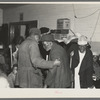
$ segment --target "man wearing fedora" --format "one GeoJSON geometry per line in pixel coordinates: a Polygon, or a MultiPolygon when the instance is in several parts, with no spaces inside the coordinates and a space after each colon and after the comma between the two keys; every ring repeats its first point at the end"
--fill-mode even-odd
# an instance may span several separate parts
{"type": "Polygon", "coordinates": [[[56,60],[56,59],[53,61],[46,61],[41,57],[38,45],[38,43],[40,35],[40,30],[36,28],[31,28],[29,32],[30,34],[28,38],[26,38],[26,40],[19,46],[18,57],[18,71],[16,79],[16,85],[19,85],[19,87],[24,88],[43,88],[43,84],[42,77],[41,69],[44,68],[42,69],[49,68],[47,69],[55,67],[56,65],[60,65],[60,61],[56,60]]]}
{"type": "Polygon", "coordinates": [[[86,37],[82,35],[82,37],[81,35],[78,39],[78,49],[74,49],[71,53],[72,59],[71,65],[71,69],[73,74],[74,86],[74,88],[78,89],[81,88],[93,88],[93,82],[92,78],[93,72],[93,56],[91,51],[87,46],[87,44],[88,42],[86,37]]]}
{"type": "Polygon", "coordinates": [[[42,40],[44,47],[46,50],[47,51],[51,50],[50,51],[48,59],[49,57],[49,61],[54,61],[55,59],[59,59],[61,63],[59,64],[61,65],[57,65],[60,67],[57,67],[57,66],[52,69],[49,69],[45,82],[45,86],[47,86],[49,88],[67,88],[68,86],[68,89],[71,85],[71,77],[70,68],[66,52],[64,48],[56,43],[54,39],[54,36],[51,34],[45,34],[47,35],[43,35],[41,40],[42,40]]]}

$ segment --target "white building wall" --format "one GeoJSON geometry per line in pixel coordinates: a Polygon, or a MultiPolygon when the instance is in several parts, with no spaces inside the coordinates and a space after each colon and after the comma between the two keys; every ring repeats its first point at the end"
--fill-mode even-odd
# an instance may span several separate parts
{"type": "Polygon", "coordinates": [[[92,41],[99,42],[100,42],[100,18],[99,14],[100,10],[100,4],[87,4],[81,3],[83,4],[76,4],[76,2],[73,6],[73,4],[38,4],[26,5],[18,7],[12,9],[8,9],[4,11],[4,23],[14,22],[18,22],[19,20],[19,14],[22,13],[24,14],[24,21],[37,20],[38,20],[39,24],[39,28],[43,26],[47,26],[48,27],[51,29],[56,29],[57,25],[57,19],[62,18],[69,18],[71,21],[71,29],[75,32],[77,32],[87,36],[89,39],[89,41],[93,33],[92,41]],[[98,15],[99,17],[98,22],[96,28],[95,27],[97,21],[98,15]],[[77,18],[74,17],[74,13],[75,14],[77,18]],[[81,17],[85,17],[86,18],[81,18],[81,17]],[[94,30],[95,28],[95,32],[94,30]],[[86,17],[87,16],[89,17],[86,17]]]}

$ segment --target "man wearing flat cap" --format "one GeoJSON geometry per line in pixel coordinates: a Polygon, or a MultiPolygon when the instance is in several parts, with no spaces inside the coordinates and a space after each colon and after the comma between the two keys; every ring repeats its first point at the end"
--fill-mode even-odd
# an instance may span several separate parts
{"type": "Polygon", "coordinates": [[[31,28],[29,32],[30,34],[28,38],[26,38],[26,40],[20,45],[18,53],[18,71],[16,79],[16,85],[19,85],[19,87],[24,88],[42,88],[43,86],[42,80],[42,76],[41,69],[49,68],[47,69],[51,68],[55,67],[55,66],[60,64],[60,61],[57,60],[53,61],[46,61],[41,57],[38,45],[38,43],[40,35],[40,30],[36,28],[31,28]]]}
{"type": "Polygon", "coordinates": [[[57,66],[52,69],[49,69],[45,82],[45,86],[47,86],[49,88],[69,88],[71,85],[71,77],[69,64],[66,52],[63,47],[62,47],[56,43],[55,44],[54,36],[51,34],[45,34],[47,35],[43,35],[41,40],[42,40],[44,47],[46,50],[47,51],[51,50],[50,51],[48,59],[49,57],[49,61],[54,61],[55,59],[59,59],[61,63],[62,64],[58,65],[60,67],[57,67],[57,66]]]}
{"type": "Polygon", "coordinates": [[[74,87],[75,89],[86,88],[93,88],[93,82],[92,78],[93,72],[93,56],[91,51],[87,46],[87,44],[88,42],[86,37],[82,35],[82,37],[81,35],[78,39],[78,49],[74,50],[71,52],[72,60],[71,65],[71,69],[73,73],[74,87]]]}

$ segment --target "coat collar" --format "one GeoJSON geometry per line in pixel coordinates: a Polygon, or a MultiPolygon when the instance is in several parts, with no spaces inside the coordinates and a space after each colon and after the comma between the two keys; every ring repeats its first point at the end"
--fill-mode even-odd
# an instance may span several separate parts
{"type": "Polygon", "coordinates": [[[54,50],[54,48],[55,48],[57,44],[54,42],[53,43],[52,47],[50,51],[54,50]]]}
{"type": "Polygon", "coordinates": [[[90,63],[86,60],[88,60],[90,55],[89,50],[86,50],[85,56],[84,57],[82,61],[80,67],[81,65],[79,72],[80,75],[80,71],[81,72],[88,68],[90,66],[86,63],[90,63]]]}
{"type": "Polygon", "coordinates": [[[57,44],[54,42],[53,43],[51,50],[49,52],[49,56],[51,53],[55,48],[57,44]]]}
{"type": "Polygon", "coordinates": [[[38,43],[35,39],[35,38],[30,36],[26,39],[29,40],[31,40],[37,42],[38,43]]]}

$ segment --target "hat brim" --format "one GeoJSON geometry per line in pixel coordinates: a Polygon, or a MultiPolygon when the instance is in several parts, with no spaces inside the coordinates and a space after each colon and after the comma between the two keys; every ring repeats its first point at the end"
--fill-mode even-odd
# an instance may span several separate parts
{"type": "Polygon", "coordinates": [[[45,35],[43,35],[41,39],[42,42],[46,41],[51,42],[55,41],[53,35],[47,34],[45,35]]]}
{"type": "Polygon", "coordinates": [[[78,41],[78,45],[87,45],[87,41],[78,41]]]}

